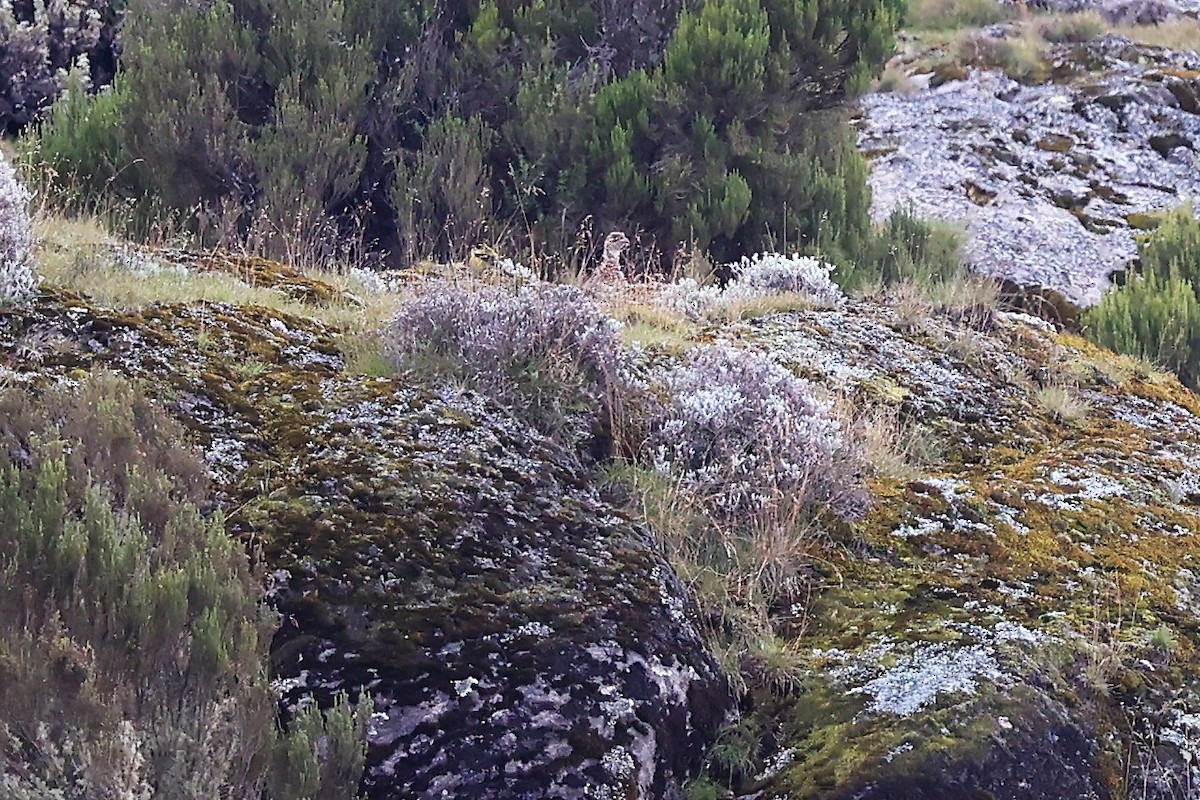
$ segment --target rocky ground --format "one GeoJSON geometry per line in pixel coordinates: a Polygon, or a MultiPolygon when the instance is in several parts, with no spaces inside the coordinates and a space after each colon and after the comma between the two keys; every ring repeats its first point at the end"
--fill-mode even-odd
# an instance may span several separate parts
{"type": "MultiPolygon", "coordinates": [[[[285,618],[272,650],[277,690],[286,702],[347,689],[374,697],[366,791],[377,798],[672,798],[708,757],[708,776],[741,798],[1190,798],[1200,778],[1200,650],[1200,400],[1166,375],[1098,349],[1033,317],[997,311],[908,313],[892,304],[861,300],[689,328],[682,347],[714,342],[761,351],[811,382],[897,420],[925,451],[902,474],[877,470],[868,483],[875,502],[864,520],[833,526],[813,559],[810,596],[781,630],[787,677],[736,698],[698,632],[691,600],[631,510],[607,502],[579,462],[481,398],[354,373],[333,329],[301,314],[220,303],[146,303],[122,312],[48,286],[30,307],[0,316],[0,368],[4,382],[29,388],[103,369],[140,379],[193,431],[221,488],[230,531],[261,550],[270,576],[270,597],[285,618]]],[[[268,262],[225,264],[244,278],[248,269],[315,310],[356,300],[268,262]]],[[[644,353],[668,361],[679,350],[650,346],[644,353]]]]}
{"type": "Polygon", "coordinates": [[[886,307],[860,303],[844,311],[807,312],[731,327],[719,336],[769,352],[819,384],[850,387],[866,402],[890,406],[943,444],[934,464],[912,479],[875,478],[876,509],[835,547],[799,646],[809,671],[797,696],[756,710],[777,749],[758,785],[762,797],[910,798],[971,797],[1040,798],[1193,797],[1199,751],[1193,642],[1200,629],[1195,615],[1200,435],[1200,401],[1169,378],[1128,372],[1108,354],[1024,316],[1000,314],[983,332],[936,317],[911,325],[886,307]],[[1078,406],[1060,405],[1049,386],[1066,385],[1078,406]]]}
{"type": "MultiPolygon", "coordinates": [[[[1113,273],[1122,272],[1136,256],[1135,234],[1155,225],[1155,214],[1189,201],[1200,189],[1197,148],[1200,143],[1200,58],[1196,52],[1146,46],[1118,34],[1105,34],[1087,41],[1049,45],[1039,66],[1019,82],[998,69],[981,69],[954,63],[947,45],[912,36],[892,68],[907,77],[899,90],[872,94],[863,99],[860,146],[872,161],[873,213],[882,218],[898,206],[910,206],[920,215],[965,223],[969,232],[968,254],[975,267],[988,274],[1052,288],[1082,306],[1096,303],[1113,273]]],[[[995,25],[976,33],[982,47],[995,48],[1021,38],[1025,22],[995,25]]],[[[1144,7],[1149,4],[1072,2],[1069,9],[1144,7]]],[[[1160,3],[1170,18],[1196,9],[1160,3]]]]}

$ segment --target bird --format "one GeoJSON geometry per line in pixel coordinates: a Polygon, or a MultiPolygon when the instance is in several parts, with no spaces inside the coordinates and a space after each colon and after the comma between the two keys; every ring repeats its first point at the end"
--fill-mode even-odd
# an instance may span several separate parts
{"type": "Polygon", "coordinates": [[[622,285],[627,282],[621,261],[622,255],[630,245],[630,241],[626,234],[620,231],[613,231],[604,239],[602,259],[589,278],[588,283],[592,285],[622,285]]]}

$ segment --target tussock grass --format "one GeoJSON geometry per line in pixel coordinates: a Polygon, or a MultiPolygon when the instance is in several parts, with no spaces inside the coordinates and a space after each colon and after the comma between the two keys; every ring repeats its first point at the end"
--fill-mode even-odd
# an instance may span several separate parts
{"type": "Polygon", "coordinates": [[[1047,72],[1046,59],[1050,45],[1033,26],[1026,26],[1019,35],[1001,38],[988,35],[980,31],[965,31],[956,38],[951,49],[955,61],[962,65],[1003,71],[1008,77],[1022,83],[1035,83],[1043,81],[1047,72]]]}
{"type": "Polygon", "coordinates": [[[729,322],[766,317],[771,315],[799,311],[810,310],[818,306],[811,297],[797,292],[780,292],[758,296],[734,298],[714,306],[706,316],[712,322],[729,322]]]}
{"type": "Polygon", "coordinates": [[[1070,424],[1082,422],[1088,415],[1092,408],[1091,404],[1079,395],[1078,391],[1072,387],[1061,384],[1054,384],[1038,388],[1035,393],[1035,397],[1039,405],[1047,412],[1060,422],[1070,424]]]}
{"type": "Polygon", "coordinates": [[[989,25],[1017,18],[1020,14],[1014,7],[1002,5],[994,0],[912,0],[904,19],[906,27],[916,30],[948,30],[989,25]]]}
{"type": "Polygon", "coordinates": [[[928,429],[906,416],[898,405],[875,402],[865,403],[860,399],[840,393],[832,398],[833,413],[846,430],[853,430],[862,448],[862,459],[875,477],[907,481],[918,478],[942,458],[942,446],[928,429]]]}
{"type": "Polygon", "coordinates": [[[692,326],[679,315],[660,305],[619,296],[607,298],[604,305],[608,313],[622,324],[621,339],[627,345],[637,344],[643,347],[656,347],[672,352],[681,353],[694,345],[694,331],[692,326]]]}
{"type": "Polygon", "coordinates": [[[311,269],[300,271],[307,276],[327,283],[362,300],[361,304],[342,302],[317,305],[302,302],[277,289],[251,285],[233,275],[219,272],[198,272],[165,264],[156,269],[134,270],[121,256],[121,244],[96,217],[65,217],[40,214],[34,219],[35,253],[38,272],[49,284],[85,295],[96,302],[114,308],[131,310],[153,303],[219,302],[246,306],[253,305],[315,320],[352,334],[381,328],[403,302],[403,296],[367,285],[353,273],[311,269]]]}
{"type": "Polygon", "coordinates": [[[1200,49],[1200,20],[1188,17],[1181,17],[1156,25],[1120,26],[1112,31],[1144,45],[1171,49],[1196,51],[1200,49]]]}
{"type": "Polygon", "coordinates": [[[1044,40],[1051,43],[1076,43],[1089,41],[1111,31],[1113,27],[1096,11],[1052,14],[1038,17],[1034,23],[1035,29],[1044,40]]]}

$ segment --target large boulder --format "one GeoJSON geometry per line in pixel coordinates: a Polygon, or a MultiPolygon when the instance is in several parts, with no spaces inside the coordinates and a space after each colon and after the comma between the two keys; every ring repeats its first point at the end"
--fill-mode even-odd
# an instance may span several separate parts
{"type": "MultiPolygon", "coordinates": [[[[872,214],[880,220],[898,208],[910,207],[919,215],[967,225],[967,255],[975,269],[995,277],[1050,288],[1081,307],[1098,302],[1112,275],[1122,273],[1136,258],[1136,236],[1150,219],[1200,191],[1200,179],[1193,143],[1200,141],[1200,122],[1193,83],[1200,74],[1200,57],[1196,53],[1144,47],[1114,35],[1086,43],[1056,45],[1047,52],[1045,66],[1057,80],[1025,86],[997,71],[963,70],[912,92],[872,94],[863,98],[860,145],[871,161],[872,214]]],[[[907,68],[923,71],[918,59],[907,68]]],[[[949,74],[945,66],[932,77],[949,74]]]]}
{"type": "Polygon", "coordinates": [[[348,373],[331,328],[266,308],[203,303],[149,306],[134,312],[116,312],[67,294],[45,290],[26,306],[0,316],[0,371],[4,380],[35,387],[102,368],[137,378],[173,408],[204,448],[232,532],[261,554],[270,579],[269,594],[283,621],[272,648],[275,685],[285,706],[330,702],[339,691],[374,700],[364,790],[377,798],[668,798],[696,769],[732,703],[727,683],[692,625],[689,599],[643,529],[603,502],[578,461],[483,399],[348,373]]]}

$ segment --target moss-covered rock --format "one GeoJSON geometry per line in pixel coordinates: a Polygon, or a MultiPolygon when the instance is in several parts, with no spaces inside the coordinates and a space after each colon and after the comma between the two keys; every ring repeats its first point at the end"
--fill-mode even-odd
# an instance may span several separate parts
{"type": "Polygon", "coordinates": [[[770,735],[760,756],[764,770],[748,789],[770,798],[1082,798],[1187,796],[1198,762],[1196,652],[1200,512],[1197,507],[1200,401],[1178,382],[1026,315],[999,312],[989,332],[971,332],[939,315],[913,322],[887,307],[859,303],[845,309],[801,312],[725,327],[714,336],[770,353],[800,374],[871,405],[890,406],[912,427],[935,432],[943,452],[916,478],[875,477],[876,508],[841,537],[820,571],[829,578],[810,606],[801,646],[809,673],[802,692],[762,703],[753,710],[770,735]]]}
{"type": "MultiPolygon", "coordinates": [[[[761,798],[1161,798],[1184,796],[1200,781],[1200,650],[1200,400],[1171,377],[1098,348],[1033,316],[992,310],[982,325],[948,312],[920,315],[864,300],[835,307],[761,316],[694,330],[692,339],[760,350],[795,373],[921,433],[927,454],[902,477],[872,476],[873,508],[861,521],[835,524],[811,565],[811,596],[796,613],[804,620],[774,632],[798,662],[797,680],[740,697],[743,778],[732,790],[761,798]]],[[[273,648],[275,686],[288,704],[366,691],[376,700],[365,789],[374,797],[668,797],[696,766],[731,705],[726,684],[690,621],[688,598],[637,524],[599,498],[576,460],[480,397],[348,373],[331,328],[265,308],[199,303],[114,312],[64,292],[45,290],[31,305],[0,315],[0,380],[39,387],[101,368],[139,378],[177,413],[203,445],[233,532],[261,554],[283,623],[273,648]]],[[[679,354],[651,348],[646,359],[671,364],[679,354]]]]}
{"type": "Polygon", "coordinates": [[[203,445],[233,532],[260,554],[269,576],[268,594],[284,621],[272,647],[275,686],[286,704],[332,701],[336,692],[369,693],[374,701],[365,789],[371,797],[663,797],[693,774],[731,703],[727,684],[693,627],[685,592],[640,527],[601,501],[576,460],[480,397],[447,393],[346,373],[332,329],[265,308],[205,303],[148,306],[135,312],[113,312],[66,293],[46,289],[30,306],[0,314],[0,377],[34,390],[102,368],[137,378],[172,408],[203,445]]]}

